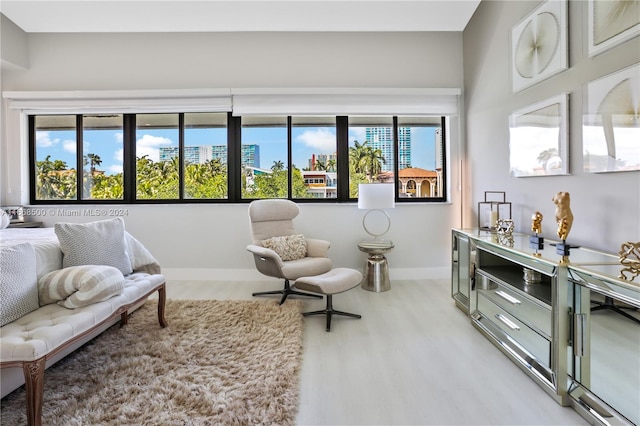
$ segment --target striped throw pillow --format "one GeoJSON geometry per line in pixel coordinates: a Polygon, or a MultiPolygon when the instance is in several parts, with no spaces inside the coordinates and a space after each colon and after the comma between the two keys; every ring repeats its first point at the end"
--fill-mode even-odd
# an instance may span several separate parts
{"type": "Polygon", "coordinates": [[[106,300],[122,293],[125,285],[125,279],[120,270],[112,266],[98,265],[84,265],[68,267],[43,275],[38,282],[38,286],[40,305],[57,303],[65,307],[73,309],[106,300]]]}

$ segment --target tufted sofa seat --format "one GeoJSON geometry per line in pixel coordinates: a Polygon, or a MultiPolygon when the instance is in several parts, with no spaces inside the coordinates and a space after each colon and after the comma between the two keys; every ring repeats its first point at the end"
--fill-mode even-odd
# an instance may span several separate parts
{"type": "Polygon", "coordinates": [[[0,329],[0,358],[3,363],[14,361],[34,361],[53,352],[71,340],[93,329],[105,321],[115,316],[120,316],[126,323],[126,317],[122,317],[134,303],[158,290],[159,286],[164,284],[164,276],[160,274],[135,273],[128,276],[123,293],[110,299],[87,306],[71,310],[57,304],[51,304],[43,306],[11,323],[6,325],[0,329]]]}
{"type": "MultiPolygon", "coordinates": [[[[60,242],[52,228],[36,229],[0,229],[0,250],[4,250],[0,260],[5,269],[0,277],[0,289],[4,297],[0,301],[0,315],[3,319],[0,329],[0,389],[2,398],[23,384],[26,392],[26,412],[28,425],[41,425],[44,378],[45,370],[119,321],[121,325],[127,324],[129,314],[145,303],[150,296],[157,292],[158,320],[161,327],[166,327],[165,314],[166,291],[165,278],[160,272],[159,264],[140,242],[125,232],[123,237],[116,237],[118,246],[127,253],[126,275],[115,268],[107,266],[119,274],[117,289],[105,297],[102,291],[110,288],[109,275],[101,274],[105,267],[100,263],[85,263],[81,267],[83,274],[74,270],[75,275],[68,275],[60,242]],[[52,296],[61,296],[59,283],[63,283],[65,292],[67,284],[73,284],[72,295],[60,297],[58,302],[42,299],[52,296]],[[69,307],[65,304],[75,296],[78,283],[85,283],[87,291],[73,301],[74,306],[69,307]],[[23,310],[21,305],[14,304],[15,294],[27,294],[25,303],[36,301],[23,310]],[[54,274],[55,286],[47,277],[54,274]],[[45,284],[39,289],[41,278],[45,284]],[[89,292],[97,287],[98,293],[89,292]],[[8,312],[13,316],[4,319],[8,312]]],[[[77,253],[93,252],[82,247],[77,253]]]]}
{"type": "Polygon", "coordinates": [[[26,392],[26,408],[28,425],[41,425],[44,373],[47,368],[95,337],[119,321],[121,325],[126,325],[129,313],[141,306],[153,292],[158,292],[158,319],[161,327],[167,326],[164,314],[166,298],[165,277],[160,274],[135,273],[128,276],[123,293],[108,300],[71,310],[57,304],[46,305],[0,328],[0,366],[2,370],[2,392],[3,396],[24,383],[26,392]]]}

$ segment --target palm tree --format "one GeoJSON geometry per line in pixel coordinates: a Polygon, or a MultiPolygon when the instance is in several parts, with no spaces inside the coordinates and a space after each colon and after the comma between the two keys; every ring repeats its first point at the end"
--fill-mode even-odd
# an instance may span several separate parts
{"type": "Polygon", "coordinates": [[[324,169],[331,172],[335,172],[336,170],[337,164],[335,159],[329,159],[326,164],[326,169],[324,169]]]}
{"type": "Polygon", "coordinates": [[[99,155],[91,153],[88,153],[84,158],[84,165],[90,164],[90,176],[94,176],[96,170],[96,166],[97,166],[101,165],[102,161],[99,155]]]}
{"type": "Polygon", "coordinates": [[[378,148],[374,149],[368,146],[362,159],[364,172],[369,182],[373,182],[374,178],[382,171],[382,164],[386,164],[386,161],[383,155],[382,150],[378,148]]]}
{"type": "Polygon", "coordinates": [[[284,163],[281,161],[274,161],[274,163],[272,167],[271,166],[272,171],[277,172],[275,171],[280,171],[285,169],[284,163]]]}
{"type": "Polygon", "coordinates": [[[362,160],[365,155],[366,150],[368,141],[365,141],[362,145],[356,140],[354,142],[354,146],[349,148],[349,162],[351,170],[355,173],[365,173],[361,166],[363,165],[362,160]]]}
{"type": "Polygon", "coordinates": [[[386,164],[386,161],[382,153],[381,149],[374,149],[368,145],[368,140],[361,144],[357,141],[354,141],[354,146],[350,148],[349,159],[351,170],[355,173],[359,173],[365,175],[368,181],[372,182],[377,175],[382,171],[382,164],[386,164]]]}
{"type": "Polygon", "coordinates": [[[326,171],[327,169],[326,164],[321,161],[318,159],[317,159],[314,165],[314,169],[320,171],[326,171]]]}

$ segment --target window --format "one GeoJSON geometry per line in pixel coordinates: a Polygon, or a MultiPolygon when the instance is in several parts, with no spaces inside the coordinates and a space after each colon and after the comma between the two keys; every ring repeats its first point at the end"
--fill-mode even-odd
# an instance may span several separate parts
{"type": "Polygon", "coordinates": [[[77,195],[77,142],[76,115],[61,115],[45,116],[36,116],[33,121],[35,140],[32,146],[35,153],[32,157],[33,177],[35,182],[32,199],[40,200],[75,200],[77,195]]]}
{"type": "Polygon", "coordinates": [[[335,117],[292,117],[292,165],[294,188],[294,198],[300,198],[333,199],[337,198],[337,152],[336,121],[335,117]],[[298,186],[298,173],[303,178],[303,187],[298,186]]]}
{"type": "Polygon", "coordinates": [[[123,115],[118,113],[113,115],[87,115],[82,117],[82,156],[83,162],[82,173],[83,193],[82,198],[86,200],[123,200],[124,195],[123,164],[124,153],[123,144],[123,115]]]}
{"type": "Polygon", "coordinates": [[[178,114],[137,114],[136,119],[136,141],[135,145],[136,159],[136,199],[179,199],[179,172],[180,162],[178,114]]]}
{"type": "Polygon", "coordinates": [[[398,135],[398,177],[397,181],[399,198],[430,199],[445,199],[445,187],[444,170],[445,164],[444,135],[444,126],[440,117],[398,117],[397,121],[398,135]]]}
{"type": "Polygon", "coordinates": [[[227,113],[189,113],[184,115],[184,154],[182,159],[184,174],[184,198],[191,199],[226,199],[228,195],[228,168],[227,113]]]}
{"type": "Polygon", "coordinates": [[[390,182],[396,184],[396,197],[399,202],[446,201],[446,130],[444,117],[404,116],[287,116],[281,115],[236,117],[227,112],[191,112],[187,113],[63,115],[30,115],[31,203],[85,203],[222,202],[237,202],[263,198],[284,198],[321,202],[357,200],[359,182],[390,182]]]}
{"type": "Polygon", "coordinates": [[[385,182],[393,181],[394,173],[394,158],[395,136],[393,130],[393,117],[349,117],[349,192],[350,198],[358,198],[358,185],[362,183],[385,182]]]}
{"type": "Polygon", "coordinates": [[[241,118],[242,162],[242,199],[270,198],[288,198],[288,134],[287,117],[283,116],[270,117],[261,116],[257,117],[245,117],[241,118]]]}

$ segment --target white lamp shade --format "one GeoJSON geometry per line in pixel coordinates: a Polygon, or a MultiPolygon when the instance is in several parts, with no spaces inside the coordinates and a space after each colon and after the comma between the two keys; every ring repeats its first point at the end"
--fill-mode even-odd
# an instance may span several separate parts
{"type": "Polygon", "coordinates": [[[383,184],[377,183],[375,184],[359,184],[358,207],[360,209],[385,209],[394,208],[395,202],[394,184],[383,184]]]}

